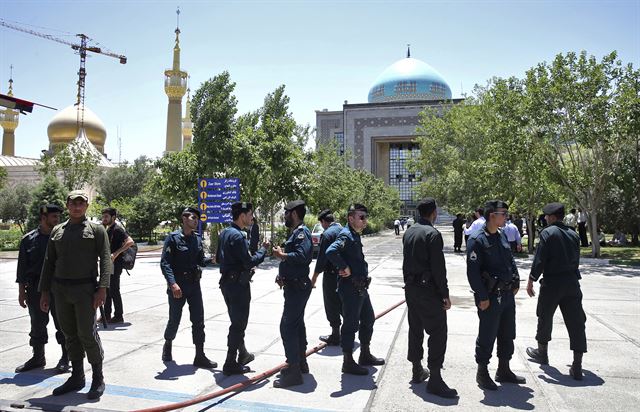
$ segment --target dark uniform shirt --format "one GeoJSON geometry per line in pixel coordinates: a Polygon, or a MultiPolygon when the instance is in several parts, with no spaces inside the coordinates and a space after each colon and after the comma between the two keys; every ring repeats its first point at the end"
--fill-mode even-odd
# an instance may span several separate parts
{"type": "Polygon", "coordinates": [[[309,265],[312,260],[312,253],[313,249],[311,237],[311,233],[307,227],[303,223],[293,230],[291,235],[285,243],[284,251],[287,255],[285,259],[280,262],[279,267],[279,276],[286,280],[292,280],[308,276],[309,272],[309,265]]]}
{"type": "Polygon", "coordinates": [[[216,260],[220,265],[220,272],[224,275],[229,273],[234,274],[238,274],[241,272],[246,271],[263,262],[266,253],[266,249],[261,247],[253,257],[249,254],[246,241],[242,231],[235,223],[233,223],[221,232],[216,255],[216,260]]]}
{"type": "Polygon", "coordinates": [[[464,228],[465,220],[461,218],[457,218],[453,220],[452,225],[454,229],[454,232],[458,233],[462,233],[462,232],[464,228]]]}
{"type": "Polygon", "coordinates": [[[190,236],[185,236],[181,228],[178,230],[170,233],[165,240],[160,264],[162,272],[166,280],[169,285],[176,283],[175,274],[181,275],[186,273],[191,274],[200,266],[205,266],[212,261],[205,257],[204,249],[200,235],[196,232],[192,232],[190,236]]]}
{"type": "Polygon", "coordinates": [[[579,279],[581,278],[578,267],[580,255],[580,239],[578,234],[567,226],[557,221],[540,232],[540,238],[533,261],[530,274],[530,278],[536,282],[543,272],[545,279],[557,276],[575,275],[579,279]]]}
{"type": "Polygon", "coordinates": [[[24,235],[20,243],[18,259],[16,283],[27,284],[37,287],[39,281],[42,268],[45,257],[49,234],[45,234],[40,231],[40,226],[24,235]]]}
{"type": "Polygon", "coordinates": [[[97,260],[101,261],[100,266],[98,287],[110,287],[110,278],[114,270],[111,258],[109,241],[106,231],[102,225],[91,222],[85,218],[81,223],[73,224],[67,221],[54,227],[49,238],[38,291],[50,291],[53,277],[64,279],[84,279],[98,276],[97,260]]]}
{"type": "Polygon", "coordinates": [[[328,273],[333,273],[337,272],[335,266],[326,258],[326,250],[336,239],[338,235],[343,228],[339,223],[334,222],[322,233],[319,248],[318,256],[314,272],[319,273],[325,272],[328,273]]]}
{"type": "Polygon", "coordinates": [[[403,239],[403,252],[404,256],[403,265],[403,274],[405,283],[409,283],[425,281],[428,284],[433,282],[439,294],[443,299],[449,297],[448,283],[447,282],[445,261],[443,251],[443,240],[439,231],[433,227],[430,221],[421,218],[417,223],[411,226],[405,233],[403,239]]]}
{"type": "Polygon", "coordinates": [[[485,300],[489,299],[488,292],[482,279],[481,273],[486,272],[491,276],[504,282],[519,281],[519,277],[517,268],[511,252],[510,246],[504,233],[500,230],[493,234],[488,233],[486,223],[480,230],[476,231],[470,235],[467,246],[467,275],[469,283],[474,292],[480,300],[485,300]]]}
{"type": "Polygon", "coordinates": [[[361,237],[357,232],[353,231],[348,224],[341,230],[336,239],[327,249],[326,254],[328,260],[340,270],[344,270],[347,266],[350,268],[351,274],[354,278],[366,278],[368,275],[368,265],[364,257],[361,237]]]}

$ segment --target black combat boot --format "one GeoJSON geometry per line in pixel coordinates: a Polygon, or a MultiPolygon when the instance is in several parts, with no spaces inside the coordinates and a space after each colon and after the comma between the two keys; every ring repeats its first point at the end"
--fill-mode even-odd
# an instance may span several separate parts
{"type": "Polygon", "coordinates": [[[524,377],[516,375],[512,372],[510,368],[508,359],[499,359],[499,365],[495,375],[495,381],[503,383],[509,383],[522,384],[526,383],[526,379],[524,377]]]}
{"type": "Polygon", "coordinates": [[[58,387],[53,390],[53,396],[57,396],[73,391],[77,391],[83,389],[85,385],[85,377],[83,364],[83,360],[81,359],[76,361],[71,361],[72,367],[72,373],[71,375],[64,384],[58,387]]]}
{"type": "Polygon", "coordinates": [[[243,341],[240,345],[238,353],[238,363],[242,365],[246,365],[255,360],[255,355],[247,351],[247,350],[245,345],[243,341]]]}
{"type": "Polygon", "coordinates": [[[236,361],[236,350],[228,350],[227,356],[225,362],[223,366],[223,374],[229,376],[229,375],[242,374],[246,373],[250,371],[250,367],[244,365],[236,361]]]}
{"type": "Polygon", "coordinates": [[[97,363],[92,363],[92,383],[89,391],[87,394],[87,398],[92,400],[97,399],[101,397],[105,390],[105,386],[103,374],[102,361],[97,363]]]}
{"type": "Polygon", "coordinates": [[[411,363],[413,364],[412,368],[412,376],[411,383],[418,383],[423,382],[427,379],[429,378],[430,374],[428,369],[424,369],[422,365],[421,361],[416,361],[411,363]]]}
{"type": "Polygon", "coordinates": [[[16,373],[25,372],[34,369],[44,367],[46,363],[44,351],[44,345],[34,345],[33,348],[33,356],[27,361],[22,365],[17,367],[15,370],[16,373]]]}
{"type": "Polygon", "coordinates": [[[343,359],[342,372],[346,374],[359,375],[368,375],[369,372],[367,368],[364,367],[357,364],[354,360],[351,353],[343,352],[343,359]]]}
{"type": "Polygon", "coordinates": [[[309,373],[309,362],[307,362],[307,355],[305,351],[303,351],[300,355],[300,372],[305,373],[309,373]]]}
{"type": "Polygon", "coordinates": [[[164,362],[168,362],[173,361],[172,356],[172,341],[170,340],[165,340],[165,342],[163,346],[162,355],[162,361],[164,362]]]}
{"type": "Polygon", "coordinates": [[[340,345],[340,326],[334,327],[332,325],[332,333],[329,335],[324,335],[319,337],[319,339],[327,344],[327,346],[336,346],[340,345]]]}
{"type": "Polygon", "coordinates": [[[426,387],[427,392],[444,398],[455,398],[459,395],[456,390],[448,387],[441,377],[441,370],[435,368],[431,370],[431,376],[428,381],[426,387]]]}
{"type": "Polygon", "coordinates": [[[203,347],[203,343],[198,343],[200,344],[196,344],[196,354],[193,362],[193,366],[199,367],[201,368],[212,369],[217,367],[217,363],[212,361],[207,358],[204,352],[203,347]]]}
{"type": "Polygon", "coordinates": [[[64,373],[68,372],[70,368],[69,363],[67,352],[64,344],[61,345],[62,349],[62,355],[55,368],[56,373],[64,373]]]}
{"type": "Polygon", "coordinates": [[[370,353],[370,349],[369,345],[362,344],[361,348],[358,363],[364,366],[376,366],[385,364],[385,360],[382,358],[378,358],[374,356],[370,353]]]}
{"type": "Polygon", "coordinates": [[[498,388],[494,381],[491,378],[488,372],[487,365],[478,364],[476,379],[476,381],[481,388],[489,390],[497,390],[498,388]]]}
{"type": "Polygon", "coordinates": [[[576,380],[583,380],[582,363],[583,352],[575,351],[574,352],[574,359],[569,371],[570,375],[576,380]]]}
{"type": "Polygon", "coordinates": [[[292,363],[286,368],[281,371],[280,378],[274,381],[274,388],[284,388],[297,385],[303,384],[303,379],[299,363],[292,363]]]}
{"type": "Polygon", "coordinates": [[[534,361],[542,365],[548,365],[549,362],[548,357],[548,344],[538,343],[538,348],[527,347],[526,351],[527,355],[534,361]]]}

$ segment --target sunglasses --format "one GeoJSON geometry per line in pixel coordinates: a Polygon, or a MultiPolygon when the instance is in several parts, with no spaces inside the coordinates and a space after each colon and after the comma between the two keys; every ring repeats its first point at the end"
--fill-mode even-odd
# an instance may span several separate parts
{"type": "Polygon", "coordinates": [[[495,215],[499,215],[506,216],[507,214],[507,212],[499,211],[501,212],[491,212],[495,215]]]}

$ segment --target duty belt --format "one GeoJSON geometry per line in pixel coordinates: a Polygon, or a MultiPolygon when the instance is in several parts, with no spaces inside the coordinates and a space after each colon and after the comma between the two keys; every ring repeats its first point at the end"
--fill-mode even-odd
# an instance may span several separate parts
{"type": "Polygon", "coordinates": [[[96,278],[94,277],[78,278],[71,279],[65,278],[53,277],[53,281],[59,284],[64,285],[74,285],[87,284],[96,283],[96,278]]]}
{"type": "Polygon", "coordinates": [[[431,280],[430,276],[427,274],[424,275],[420,274],[414,275],[409,273],[406,277],[406,281],[404,282],[408,285],[409,284],[414,284],[423,287],[427,287],[432,286],[433,282],[431,280]]]}
{"type": "Polygon", "coordinates": [[[220,285],[230,282],[237,282],[241,284],[247,284],[252,281],[252,278],[255,272],[255,269],[250,269],[250,270],[239,272],[235,271],[226,272],[222,274],[220,281],[220,285]]]}
{"type": "Polygon", "coordinates": [[[190,282],[196,282],[200,280],[201,279],[202,269],[198,268],[191,271],[177,272],[174,275],[177,281],[178,279],[190,282]]]}
{"type": "Polygon", "coordinates": [[[367,276],[368,277],[355,277],[351,276],[350,278],[351,282],[356,290],[357,290],[359,295],[362,296],[364,295],[364,291],[367,290],[371,282],[371,277],[367,276]]]}

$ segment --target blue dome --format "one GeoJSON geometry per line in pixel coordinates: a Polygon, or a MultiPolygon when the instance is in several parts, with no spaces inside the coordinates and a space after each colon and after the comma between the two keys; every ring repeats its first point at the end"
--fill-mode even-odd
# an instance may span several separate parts
{"type": "Polygon", "coordinates": [[[398,61],[390,66],[383,72],[378,77],[371,88],[368,95],[368,102],[373,103],[397,101],[436,100],[451,99],[452,95],[450,87],[441,75],[436,70],[426,63],[420,60],[408,57],[398,61]]]}

